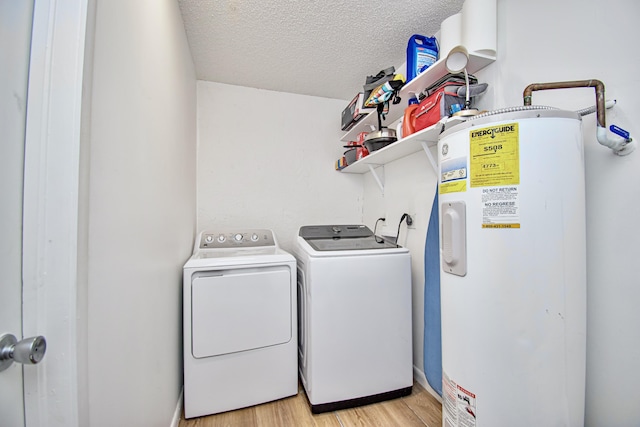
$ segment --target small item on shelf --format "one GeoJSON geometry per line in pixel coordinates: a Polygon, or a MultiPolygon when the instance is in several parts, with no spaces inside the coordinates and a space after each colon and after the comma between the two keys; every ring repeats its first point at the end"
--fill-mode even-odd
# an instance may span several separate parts
{"type": "Polygon", "coordinates": [[[365,145],[369,152],[372,152],[380,149],[398,140],[397,138],[395,130],[382,126],[382,113],[385,104],[378,104],[377,110],[378,118],[378,131],[369,133],[365,138],[365,145]]]}
{"type": "Polygon", "coordinates": [[[409,106],[405,108],[404,114],[402,122],[402,133],[403,137],[406,137],[414,133],[415,133],[412,116],[415,110],[419,107],[419,103],[414,103],[409,105],[409,106]]]}
{"type": "Polygon", "coordinates": [[[408,40],[407,51],[407,82],[410,81],[438,60],[438,44],[435,37],[428,37],[416,34],[415,34],[408,40]]]}
{"type": "Polygon", "coordinates": [[[346,145],[342,147],[347,149],[344,153],[345,161],[346,159],[346,164],[347,166],[352,164],[356,162],[357,156],[357,150],[358,146],[356,142],[355,141],[351,141],[346,145]]]}
{"type": "Polygon", "coordinates": [[[363,145],[359,145],[356,152],[356,161],[359,160],[360,160],[370,154],[367,148],[363,145]]]}
{"type": "MultiPolygon", "coordinates": [[[[444,117],[447,117],[460,110],[465,103],[466,86],[463,78],[457,75],[447,75],[423,91],[419,97],[421,103],[409,105],[405,110],[403,120],[403,137],[404,137],[433,125],[444,117]]],[[[470,89],[470,93],[473,97],[485,91],[487,84],[473,84],[470,89]]],[[[475,77],[471,76],[477,82],[475,77]]]]}
{"type": "Polygon", "coordinates": [[[344,156],[346,163],[347,166],[352,164],[356,162],[357,157],[356,155],[357,151],[357,147],[353,147],[345,146],[345,148],[348,147],[350,148],[344,152],[344,156]]]}
{"type": "Polygon", "coordinates": [[[368,132],[360,132],[357,137],[357,144],[362,145],[364,144],[365,139],[368,134],[368,132]]]}
{"type": "Polygon", "coordinates": [[[346,160],[346,166],[351,165],[357,161],[368,155],[369,153],[368,149],[361,143],[355,141],[351,141],[346,145],[342,147],[349,149],[343,153],[346,160]]]}
{"type": "Polygon", "coordinates": [[[360,91],[353,99],[343,111],[341,117],[341,128],[343,131],[347,131],[351,129],[361,119],[375,109],[371,108],[363,108],[364,100],[364,94],[360,91]]]}
{"type": "Polygon", "coordinates": [[[370,133],[368,138],[365,142],[365,146],[370,153],[378,150],[398,140],[397,138],[395,130],[391,129],[385,127],[378,131],[370,133]]]}
{"type": "Polygon", "coordinates": [[[395,75],[395,67],[392,66],[380,71],[375,75],[366,77],[365,82],[363,86],[364,98],[365,100],[369,98],[372,91],[376,88],[388,81],[393,79],[395,75]]]}
{"type": "Polygon", "coordinates": [[[339,170],[343,169],[347,166],[345,157],[344,156],[335,161],[335,170],[339,171],[339,170]]]}
{"type": "Polygon", "coordinates": [[[405,80],[401,74],[395,74],[392,80],[390,80],[382,84],[373,90],[370,95],[366,100],[364,104],[365,108],[375,107],[380,104],[386,104],[394,96],[393,104],[397,104],[399,101],[397,94],[404,84],[405,80]]]}
{"type": "Polygon", "coordinates": [[[399,140],[403,138],[404,133],[403,132],[403,118],[402,116],[396,126],[396,135],[399,140]]]}
{"type": "MultiPolygon", "coordinates": [[[[426,128],[438,122],[442,117],[450,115],[449,107],[454,104],[461,103],[457,95],[457,83],[445,84],[419,103],[421,104],[408,106],[405,111],[410,110],[404,117],[406,122],[404,129],[408,130],[405,136],[426,128]]],[[[463,98],[462,103],[465,103],[463,98]]]]}

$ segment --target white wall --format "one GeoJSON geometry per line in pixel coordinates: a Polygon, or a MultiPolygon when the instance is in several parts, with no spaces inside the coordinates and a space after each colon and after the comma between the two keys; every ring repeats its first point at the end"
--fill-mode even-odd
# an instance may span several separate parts
{"type": "Polygon", "coordinates": [[[81,227],[85,227],[86,264],[86,289],[80,290],[79,312],[87,314],[87,397],[81,409],[82,424],[93,426],[170,426],[182,386],[181,283],[182,266],[190,255],[195,232],[196,208],[196,78],[178,5],[175,0],[110,1],[95,2],[95,29],[93,51],[93,69],[91,92],[91,113],[82,151],[83,191],[81,227]]]}
{"type": "MultiPolygon", "coordinates": [[[[640,311],[636,308],[640,297],[640,283],[636,266],[639,253],[640,225],[635,221],[640,211],[640,151],[621,159],[595,141],[595,116],[584,117],[587,199],[588,302],[586,426],[620,426],[639,425],[640,419],[637,362],[640,358],[637,327],[640,323],[640,311]]],[[[638,70],[640,62],[635,41],[640,39],[640,33],[636,21],[640,14],[640,4],[634,0],[588,1],[575,0],[530,2],[507,0],[498,0],[498,61],[476,75],[490,84],[490,90],[481,101],[481,108],[490,109],[522,104],[522,91],[529,83],[597,78],[605,82],[607,98],[617,98],[618,106],[608,112],[607,124],[616,123],[640,139],[640,117],[637,100],[640,95],[638,70]]],[[[428,180],[421,166],[428,165],[425,154],[418,153],[385,166],[386,186],[384,199],[372,179],[365,179],[364,217],[366,222],[391,210],[397,211],[408,210],[424,197],[429,201],[435,186],[428,180]],[[390,191],[392,187],[405,189],[405,193],[390,191]]],[[[575,110],[595,103],[594,89],[576,89],[568,91],[534,92],[533,103],[575,110]]],[[[424,279],[415,275],[422,270],[421,251],[431,204],[425,202],[417,208],[421,222],[413,233],[421,237],[406,243],[414,255],[414,296],[420,299],[424,279]]],[[[422,336],[419,329],[424,313],[414,313],[414,363],[422,370],[422,336]]],[[[414,301],[414,308],[420,310],[420,301],[414,301]]]]}
{"type": "Polygon", "coordinates": [[[312,224],[343,223],[360,223],[362,216],[362,176],[342,174],[334,170],[334,161],[345,151],[337,143],[341,134],[339,122],[341,112],[346,105],[346,101],[284,93],[199,81],[198,86],[198,192],[198,229],[243,228],[272,228],[282,247],[289,251],[300,226],[312,224]]]}
{"type": "Polygon", "coordinates": [[[424,377],[423,358],[424,312],[424,251],[428,222],[436,186],[436,175],[426,156],[422,151],[387,164],[377,172],[384,173],[384,196],[370,173],[365,174],[364,223],[372,227],[378,218],[384,217],[387,221],[379,223],[378,231],[386,235],[396,235],[400,218],[405,212],[413,216],[415,228],[409,230],[404,222],[401,226],[398,243],[408,248],[411,253],[412,279],[413,355],[417,378],[423,386],[429,388],[424,377]]]}

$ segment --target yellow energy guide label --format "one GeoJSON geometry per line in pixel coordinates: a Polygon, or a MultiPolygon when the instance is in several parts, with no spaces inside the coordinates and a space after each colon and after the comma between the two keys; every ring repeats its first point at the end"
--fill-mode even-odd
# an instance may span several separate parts
{"type": "Polygon", "coordinates": [[[470,187],[518,185],[520,180],[519,171],[519,140],[518,123],[512,123],[477,129],[470,130],[470,187]]]}

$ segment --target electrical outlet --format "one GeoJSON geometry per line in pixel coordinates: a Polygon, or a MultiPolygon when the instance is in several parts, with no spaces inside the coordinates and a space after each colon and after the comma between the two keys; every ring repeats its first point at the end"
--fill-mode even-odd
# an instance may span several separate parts
{"type": "Polygon", "coordinates": [[[410,229],[414,229],[416,228],[416,224],[417,216],[415,213],[410,213],[406,220],[407,220],[407,228],[410,229]]]}

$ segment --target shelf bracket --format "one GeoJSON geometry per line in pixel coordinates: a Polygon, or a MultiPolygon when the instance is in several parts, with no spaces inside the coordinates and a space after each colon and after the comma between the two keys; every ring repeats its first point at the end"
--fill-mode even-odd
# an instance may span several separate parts
{"type": "Polygon", "coordinates": [[[433,156],[429,147],[426,141],[420,141],[423,148],[433,168],[433,170],[437,177],[438,173],[438,166],[436,161],[433,156]]]}
{"type": "Polygon", "coordinates": [[[367,165],[369,169],[369,170],[374,178],[380,189],[382,194],[384,195],[384,165],[375,165],[369,164],[367,165]],[[375,168],[381,166],[382,166],[382,177],[379,176],[375,168]]]}

